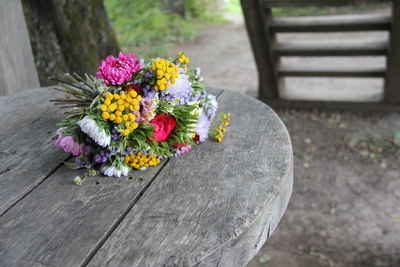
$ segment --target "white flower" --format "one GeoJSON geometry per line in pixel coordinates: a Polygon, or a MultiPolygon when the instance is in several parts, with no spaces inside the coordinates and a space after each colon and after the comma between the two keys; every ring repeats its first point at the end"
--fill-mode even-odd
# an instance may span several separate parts
{"type": "Polygon", "coordinates": [[[103,174],[107,176],[114,176],[114,177],[127,176],[128,173],[130,169],[129,167],[123,165],[119,165],[119,167],[117,167],[109,165],[105,165],[103,164],[100,169],[103,174]]]}
{"type": "Polygon", "coordinates": [[[208,97],[209,101],[207,102],[215,108],[215,111],[218,107],[218,102],[217,104],[216,97],[213,95],[209,94],[208,97]]]}
{"type": "Polygon", "coordinates": [[[76,123],[80,126],[80,127],[82,131],[89,135],[92,139],[102,147],[106,147],[110,144],[111,140],[111,136],[106,133],[104,129],[100,128],[97,124],[96,121],[87,116],[86,116],[81,120],[76,123]]]}
{"type": "Polygon", "coordinates": [[[201,70],[199,67],[195,69],[195,74],[196,76],[200,76],[201,74],[201,70]]]}

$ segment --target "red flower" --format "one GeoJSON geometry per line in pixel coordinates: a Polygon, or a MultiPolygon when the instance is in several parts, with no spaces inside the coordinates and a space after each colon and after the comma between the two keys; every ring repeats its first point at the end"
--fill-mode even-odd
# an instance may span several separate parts
{"type": "Polygon", "coordinates": [[[140,85],[138,84],[129,84],[125,86],[121,89],[124,91],[128,93],[132,90],[136,91],[137,94],[140,95],[142,91],[142,89],[140,85]]]}
{"type": "Polygon", "coordinates": [[[183,147],[187,145],[185,144],[177,144],[172,147],[177,148],[178,148],[178,149],[183,147]]]}
{"type": "Polygon", "coordinates": [[[156,140],[158,143],[163,141],[167,141],[169,135],[174,129],[176,125],[176,120],[173,116],[166,114],[157,114],[150,122],[151,125],[155,127],[153,135],[149,140],[152,141],[156,140]]]}

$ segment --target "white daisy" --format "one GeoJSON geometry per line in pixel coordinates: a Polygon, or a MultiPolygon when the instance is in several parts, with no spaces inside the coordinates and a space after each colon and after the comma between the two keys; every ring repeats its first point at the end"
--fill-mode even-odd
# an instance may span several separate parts
{"type": "Polygon", "coordinates": [[[113,166],[109,165],[105,165],[103,164],[100,169],[103,174],[107,176],[114,176],[114,177],[127,176],[128,173],[130,169],[128,166],[121,165],[118,167],[113,166]]]}
{"type": "Polygon", "coordinates": [[[77,123],[80,127],[82,131],[89,135],[92,139],[102,147],[106,147],[110,144],[111,140],[111,136],[107,134],[105,130],[101,128],[97,125],[96,121],[87,116],[86,116],[81,120],[77,122],[77,123]]]}

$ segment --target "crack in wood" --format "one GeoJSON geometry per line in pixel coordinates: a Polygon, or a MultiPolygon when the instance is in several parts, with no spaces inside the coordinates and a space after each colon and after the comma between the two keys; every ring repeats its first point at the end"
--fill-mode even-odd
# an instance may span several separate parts
{"type": "Polygon", "coordinates": [[[164,168],[168,163],[170,159],[167,159],[164,164],[157,172],[154,176],[143,188],[138,194],[137,196],[128,207],[111,227],[105,234],[88,254],[85,259],[84,259],[80,265],[81,266],[87,266],[96,254],[101,248],[107,240],[122,222],[135,205],[140,199],[147,190],[153,183],[164,168]]]}
{"type": "Polygon", "coordinates": [[[53,169],[51,169],[47,175],[43,176],[43,178],[38,181],[35,185],[24,193],[21,197],[17,199],[12,203],[11,203],[9,207],[5,209],[1,214],[0,212],[0,217],[7,213],[10,210],[28,195],[34,190],[48,178],[53,174],[60,168],[64,165],[64,161],[67,161],[72,158],[72,156],[68,156],[65,160],[55,166],[53,169]]]}
{"type": "Polygon", "coordinates": [[[223,249],[221,249],[221,251],[218,261],[216,265],[216,267],[218,267],[221,261],[223,254],[223,249]]]}

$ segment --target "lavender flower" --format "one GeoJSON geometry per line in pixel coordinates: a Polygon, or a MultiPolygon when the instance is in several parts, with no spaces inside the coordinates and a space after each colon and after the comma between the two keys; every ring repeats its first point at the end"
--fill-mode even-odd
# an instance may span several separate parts
{"type": "Polygon", "coordinates": [[[195,131],[199,136],[199,142],[204,142],[208,137],[209,128],[211,123],[211,121],[208,117],[208,116],[203,113],[200,116],[198,121],[195,126],[195,131]]]}
{"type": "Polygon", "coordinates": [[[189,76],[185,74],[180,74],[178,78],[176,79],[176,83],[171,85],[169,89],[160,92],[160,100],[164,100],[172,102],[173,101],[177,99],[179,100],[179,104],[187,104],[191,95],[193,88],[192,90],[191,84],[189,80],[189,76]]]}

